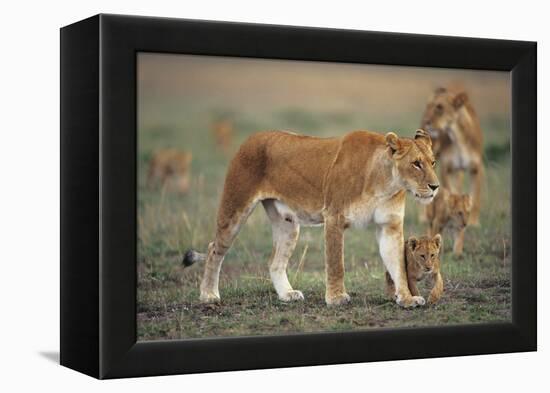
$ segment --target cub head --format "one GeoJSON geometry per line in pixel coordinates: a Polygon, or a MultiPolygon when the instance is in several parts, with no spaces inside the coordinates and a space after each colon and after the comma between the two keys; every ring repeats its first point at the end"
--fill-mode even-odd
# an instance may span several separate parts
{"type": "Polygon", "coordinates": [[[456,128],[461,111],[468,100],[468,96],[464,91],[454,92],[442,87],[434,91],[426,106],[421,123],[421,127],[428,132],[433,142],[433,153],[438,156],[442,146],[454,143],[456,138],[453,130],[456,128]]]}
{"type": "Polygon", "coordinates": [[[438,234],[433,237],[423,236],[419,238],[414,237],[410,237],[406,243],[407,251],[407,263],[415,263],[419,269],[420,272],[426,273],[430,273],[433,271],[436,261],[438,261],[440,252],[442,238],[440,234],[438,234]]]}
{"type": "Polygon", "coordinates": [[[472,206],[471,198],[470,195],[464,194],[460,195],[456,194],[451,194],[449,200],[449,206],[451,226],[459,230],[463,229],[467,226],[472,206]]]}
{"type": "Polygon", "coordinates": [[[434,168],[435,164],[435,159],[431,147],[432,142],[430,137],[424,130],[418,129],[413,139],[404,138],[400,138],[395,134],[391,132],[385,135],[387,152],[394,164],[393,170],[394,174],[405,188],[414,195],[417,201],[424,204],[430,203],[438,192],[439,182],[434,168]]]}

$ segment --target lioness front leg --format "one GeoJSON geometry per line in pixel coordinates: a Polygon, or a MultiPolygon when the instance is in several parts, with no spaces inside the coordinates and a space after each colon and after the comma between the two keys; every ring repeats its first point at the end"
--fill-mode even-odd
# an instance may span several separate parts
{"type": "Polygon", "coordinates": [[[325,300],[328,305],[341,305],[350,302],[350,297],[346,292],[344,284],[344,252],[343,248],[344,244],[344,240],[345,220],[343,215],[330,215],[325,217],[325,259],[326,281],[326,289],[325,300]]]}
{"type": "Polygon", "coordinates": [[[412,296],[408,284],[407,276],[405,268],[404,251],[404,244],[402,226],[402,221],[397,220],[387,223],[379,224],[377,231],[377,238],[379,245],[379,251],[384,264],[394,283],[395,287],[396,303],[404,307],[414,307],[418,305],[424,305],[425,301],[423,297],[419,296],[412,296]]]}
{"type": "Polygon", "coordinates": [[[388,271],[386,269],[385,274],[385,292],[386,296],[392,300],[395,300],[396,294],[395,286],[393,281],[388,271]]]}

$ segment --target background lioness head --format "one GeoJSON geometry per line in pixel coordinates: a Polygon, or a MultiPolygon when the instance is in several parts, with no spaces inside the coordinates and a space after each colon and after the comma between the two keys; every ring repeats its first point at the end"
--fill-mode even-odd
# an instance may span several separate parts
{"type": "Polygon", "coordinates": [[[411,192],[420,203],[427,204],[431,202],[437,193],[439,186],[439,181],[434,169],[435,163],[435,159],[431,148],[432,144],[430,136],[424,130],[418,129],[413,139],[405,138],[400,138],[395,134],[391,132],[385,136],[389,155],[394,162],[394,175],[397,176],[407,190],[411,192]]]}
{"type": "Polygon", "coordinates": [[[453,131],[459,122],[462,111],[469,99],[465,91],[441,87],[436,89],[427,103],[422,119],[421,127],[428,132],[433,142],[432,148],[436,157],[440,151],[441,146],[454,143],[456,139],[453,131]]]}
{"type": "Polygon", "coordinates": [[[441,246],[441,235],[438,234],[433,237],[423,236],[419,238],[414,237],[410,237],[406,243],[407,251],[407,264],[411,263],[415,263],[420,273],[431,273],[433,270],[435,265],[438,260],[441,246]]]}

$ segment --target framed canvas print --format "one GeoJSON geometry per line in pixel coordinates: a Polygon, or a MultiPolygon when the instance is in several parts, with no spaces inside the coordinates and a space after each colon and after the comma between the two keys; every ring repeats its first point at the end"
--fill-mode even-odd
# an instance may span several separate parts
{"type": "Polygon", "coordinates": [[[99,15],[61,28],[61,364],[97,378],[107,378],[513,352],[536,350],[536,43],[526,42],[107,15],[99,15]]]}

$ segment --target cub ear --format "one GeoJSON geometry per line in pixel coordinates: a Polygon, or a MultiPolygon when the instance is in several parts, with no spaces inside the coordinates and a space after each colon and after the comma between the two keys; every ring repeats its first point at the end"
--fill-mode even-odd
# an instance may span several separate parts
{"type": "Polygon", "coordinates": [[[441,244],[442,238],[440,234],[436,234],[432,239],[438,248],[439,250],[441,246],[441,244]]]}
{"type": "Polygon", "coordinates": [[[437,95],[445,93],[447,91],[445,87],[439,87],[434,90],[434,94],[437,95]]]}
{"type": "Polygon", "coordinates": [[[468,100],[468,95],[464,92],[460,92],[454,97],[453,102],[453,106],[457,109],[458,109],[464,105],[468,100]]]}
{"type": "Polygon", "coordinates": [[[464,204],[466,209],[469,211],[471,210],[472,206],[472,201],[470,195],[467,195],[467,194],[463,196],[464,200],[464,204]]]}
{"type": "Polygon", "coordinates": [[[418,244],[418,239],[415,237],[410,237],[408,240],[408,244],[411,250],[413,251],[417,248],[418,244]]]}
{"type": "Polygon", "coordinates": [[[401,142],[396,134],[392,132],[388,132],[385,136],[386,145],[390,150],[392,156],[398,151],[401,149],[401,142]]]}
{"type": "Polygon", "coordinates": [[[421,140],[428,144],[430,146],[432,146],[432,141],[429,133],[425,131],[422,129],[417,129],[415,133],[414,139],[417,140],[421,140]]]}

